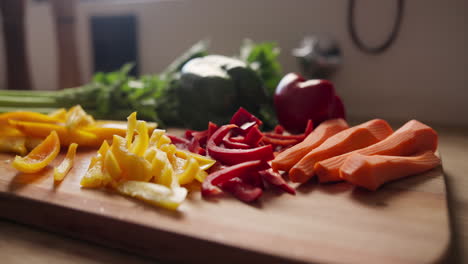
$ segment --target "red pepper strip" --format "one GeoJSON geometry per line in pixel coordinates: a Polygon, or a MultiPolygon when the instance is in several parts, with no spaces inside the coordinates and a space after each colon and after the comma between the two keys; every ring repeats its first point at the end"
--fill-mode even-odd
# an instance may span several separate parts
{"type": "Polygon", "coordinates": [[[248,149],[252,147],[247,144],[238,142],[231,141],[230,138],[231,137],[230,133],[229,133],[225,135],[222,142],[223,142],[224,146],[231,149],[248,149]]]}
{"type": "Polygon", "coordinates": [[[238,111],[233,115],[230,121],[230,124],[234,124],[240,127],[241,126],[246,123],[250,122],[254,122],[259,125],[259,126],[263,124],[262,121],[250,113],[245,109],[241,107],[240,107],[238,111]]]}
{"type": "Polygon", "coordinates": [[[209,122],[207,132],[208,130],[207,135],[207,139],[209,139],[219,127],[215,123],[209,122]]]}
{"type": "Polygon", "coordinates": [[[263,135],[261,131],[259,130],[258,126],[256,126],[249,130],[249,131],[245,137],[245,141],[244,142],[252,147],[256,147],[260,144],[259,143],[263,137],[263,135]]]}
{"type": "Polygon", "coordinates": [[[191,130],[186,130],[184,135],[186,139],[190,140],[191,139],[193,138],[193,133],[197,131],[191,130]]]}
{"type": "Polygon", "coordinates": [[[283,134],[285,130],[283,126],[279,125],[276,125],[274,129],[274,133],[279,134],[283,134]]]}
{"type": "Polygon", "coordinates": [[[251,185],[255,187],[258,187],[262,189],[265,189],[265,186],[262,177],[259,173],[258,171],[251,173],[245,177],[242,178],[245,182],[246,183],[251,185]]]}
{"type": "Polygon", "coordinates": [[[172,143],[176,145],[179,145],[184,146],[185,149],[187,149],[190,142],[188,139],[182,138],[174,135],[166,134],[171,140],[172,143]]]}
{"type": "Polygon", "coordinates": [[[260,160],[268,161],[274,159],[273,150],[272,145],[267,145],[255,148],[249,149],[229,149],[218,146],[221,142],[224,136],[233,128],[238,126],[231,124],[229,125],[225,125],[219,128],[208,141],[207,146],[207,150],[209,155],[213,158],[219,161],[224,164],[231,165],[237,164],[248,161],[261,159],[260,160]]]}
{"type": "Polygon", "coordinates": [[[259,160],[255,160],[242,163],[219,170],[208,175],[202,184],[202,195],[205,196],[216,195],[221,193],[221,190],[217,186],[226,182],[236,177],[241,177],[248,174],[248,173],[268,168],[269,166],[266,162],[259,160]]]}
{"type": "Polygon", "coordinates": [[[225,191],[230,193],[237,198],[242,201],[247,203],[252,202],[256,200],[261,196],[263,192],[261,188],[253,186],[244,182],[243,181],[243,180],[239,178],[235,178],[231,180],[226,182],[227,183],[222,184],[222,189],[225,191]]]}
{"type": "Polygon", "coordinates": [[[201,155],[205,155],[206,154],[206,150],[200,146],[200,143],[198,139],[194,137],[193,137],[190,142],[188,146],[188,150],[191,152],[196,153],[201,155]]]}
{"type": "Polygon", "coordinates": [[[245,142],[245,137],[243,136],[232,136],[234,137],[230,137],[230,140],[234,142],[243,143],[245,142]]]}
{"type": "Polygon", "coordinates": [[[287,146],[294,145],[300,142],[302,140],[294,139],[282,139],[272,138],[268,136],[264,136],[262,139],[263,142],[267,144],[271,144],[277,146],[287,146]]]}
{"type": "Polygon", "coordinates": [[[271,169],[267,169],[267,170],[260,171],[259,173],[265,181],[269,183],[278,187],[284,191],[293,195],[297,194],[296,193],[295,189],[287,184],[286,182],[279,173],[275,172],[271,169]]]}
{"type": "Polygon", "coordinates": [[[308,120],[303,136],[304,134],[304,138],[308,136],[313,130],[314,129],[313,124],[313,120],[310,119],[308,120]]]}
{"type": "Polygon", "coordinates": [[[203,147],[207,144],[206,143],[208,138],[208,130],[203,130],[205,131],[197,131],[192,133],[193,138],[197,140],[202,148],[203,147]]]}

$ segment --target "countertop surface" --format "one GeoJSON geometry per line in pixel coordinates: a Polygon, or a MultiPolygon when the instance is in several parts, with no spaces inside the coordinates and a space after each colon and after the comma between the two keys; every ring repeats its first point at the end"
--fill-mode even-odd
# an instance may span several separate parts
{"type": "MultiPolygon", "coordinates": [[[[38,229],[15,223],[10,221],[0,220],[0,254],[2,263],[101,263],[105,262],[116,263],[154,263],[154,260],[145,258],[102,246],[43,231],[38,229]]],[[[446,180],[452,238],[450,250],[446,263],[468,263],[468,191],[468,179],[465,175],[468,171],[468,129],[439,128],[435,127],[440,137],[440,152],[442,157],[446,180]]]]}

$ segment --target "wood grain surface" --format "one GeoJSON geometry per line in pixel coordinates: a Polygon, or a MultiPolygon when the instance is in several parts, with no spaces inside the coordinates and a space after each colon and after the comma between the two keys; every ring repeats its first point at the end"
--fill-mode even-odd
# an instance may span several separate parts
{"type": "Polygon", "coordinates": [[[81,151],[78,156],[74,168],[61,184],[54,185],[51,167],[59,163],[62,156],[58,158],[52,166],[39,174],[29,175],[19,173],[10,166],[13,155],[0,154],[0,216],[9,219],[88,240],[160,259],[179,262],[238,263],[242,262],[281,263],[434,263],[443,261],[449,245],[450,235],[444,178],[441,167],[424,174],[416,176],[387,185],[377,192],[370,192],[353,187],[345,183],[322,185],[312,182],[298,187],[298,194],[294,196],[272,191],[263,196],[258,203],[247,205],[229,197],[216,200],[202,200],[198,192],[193,193],[175,214],[108,191],[83,189],[79,187],[79,181],[95,151],[81,151]]]}

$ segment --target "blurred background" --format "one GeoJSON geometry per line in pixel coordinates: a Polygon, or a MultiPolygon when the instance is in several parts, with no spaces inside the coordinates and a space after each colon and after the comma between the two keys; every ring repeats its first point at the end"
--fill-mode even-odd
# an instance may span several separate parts
{"type": "MultiPolygon", "coordinates": [[[[53,90],[81,85],[89,82],[94,72],[115,70],[128,61],[136,62],[133,74],[149,74],[161,72],[172,60],[198,40],[207,38],[211,40],[210,50],[214,53],[229,55],[237,54],[243,38],[249,38],[255,41],[276,41],[281,49],[280,60],[284,73],[300,71],[300,65],[292,53],[306,36],[325,34],[337,39],[341,52],[340,66],[329,78],[333,81],[346,106],[349,116],[358,119],[377,117],[404,121],[415,118],[433,124],[455,126],[468,126],[468,73],[468,35],[466,29],[468,17],[468,1],[462,0],[441,1],[433,0],[416,0],[406,1],[401,23],[397,37],[391,46],[380,54],[369,54],[358,49],[351,39],[347,21],[348,1],[338,0],[240,0],[236,1],[204,0],[44,0],[1,0],[2,14],[0,37],[0,89],[28,89],[53,90]],[[17,60],[7,64],[6,47],[18,51],[24,45],[26,67],[21,68],[22,61],[17,60]],[[7,44],[12,39],[21,39],[24,34],[23,44],[7,44]]],[[[377,45],[386,39],[394,26],[397,9],[397,1],[372,0],[359,0],[355,7],[355,25],[360,39],[369,45],[377,45]]]]}

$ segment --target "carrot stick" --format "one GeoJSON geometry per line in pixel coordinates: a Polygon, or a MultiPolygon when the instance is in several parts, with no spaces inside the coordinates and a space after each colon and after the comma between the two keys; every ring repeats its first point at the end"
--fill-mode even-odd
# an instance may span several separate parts
{"type": "Polygon", "coordinates": [[[323,122],[304,139],[301,143],[297,144],[290,148],[278,154],[272,162],[272,167],[275,171],[280,170],[284,170],[286,171],[292,168],[302,157],[325,141],[329,137],[349,127],[345,120],[341,119],[333,119],[323,122]]]}
{"type": "Polygon", "coordinates": [[[320,182],[342,181],[339,175],[339,170],[347,158],[352,154],[357,153],[365,155],[380,155],[403,156],[408,156],[416,153],[430,150],[434,152],[436,150],[438,140],[437,133],[430,127],[416,120],[411,120],[404,125],[387,138],[373,145],[324,160],[316,163],[314,167],[314,170],[318,177],[320,182]]]}
{"type": "Polygon", "coordinates": [[[355,185],[363,187],[370,190],[376,190],[384,183],[426,171],[432,169],[440,164],[440,158],[435,155],[432,151],[426,151],[424,153],[409,157],[401,156],[371,155],[371,156],[355,153],[349,156],[341,167],[340,172],[341,177],[355,185]]]}
{"type": "Polygon", "coordinates": [[[305,182],[311,178],[314,174],[314,166],[317,162],[336,156],[355,150],[363,148],[376,143],[384,139],[393,133],[393,130],[387,122],[381,119],[374,119],[359,125],[344,130],[330,137],[319,146],[311,151],[300,160],[297,164],[293,166],[289,172],[289,179],[294,182],[305,182]]]}

